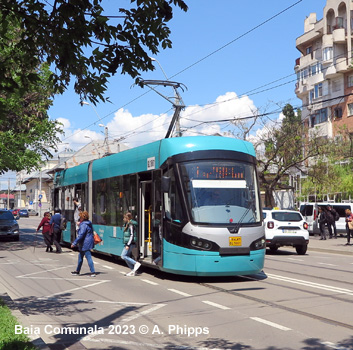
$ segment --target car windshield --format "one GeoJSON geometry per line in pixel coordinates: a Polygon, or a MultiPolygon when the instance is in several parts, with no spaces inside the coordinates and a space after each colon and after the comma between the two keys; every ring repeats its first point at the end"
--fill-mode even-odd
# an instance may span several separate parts
{"type": "Polygon", "coordinates": [[[272,212],[272,217],[274,220],[281,221],[291,221],[298,222],[303,220],[301,216],[298,212],[272,212]]]}
{"type": "Polygon", "coordinates": [[[260,222],[260,209],[256,173],[254,165],[241,162],[231,161],[200,161],[180,164],[184,186],[187,196],[189,206],[193,220],[198,223],[225,224],[249,223],[260,222]]]}
{"type": "Polygon", "coordinates": [[[0,220],[14,220],[13,214],[11,212],[7,211],[0,211],[0,220]]]}

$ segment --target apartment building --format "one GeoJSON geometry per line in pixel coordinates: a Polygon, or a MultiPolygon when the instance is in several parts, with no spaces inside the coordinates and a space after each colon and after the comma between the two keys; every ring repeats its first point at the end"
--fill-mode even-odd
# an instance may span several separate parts
{"type": "Polygon", "coordinates": [[[302,118],[312,133],[314,129],[323,137],[331,138],[337,136],[344,125],[353,133],[353,59],[352,50],[353,28],[353,0],[327,0],[326,5],[323,10],[323,17],[318,21],[316,13],[312,13],[304,20],[304,34],[296,39],[296,46],[302,55],[295,61],[295,70],[297,77],[295,92],[298,98],[302,100],[302,118]]]}

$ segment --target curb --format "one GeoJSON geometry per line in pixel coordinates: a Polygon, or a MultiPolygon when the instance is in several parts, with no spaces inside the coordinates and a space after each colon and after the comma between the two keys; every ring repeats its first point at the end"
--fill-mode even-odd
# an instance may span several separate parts
{"type": "MultiPolygon", "coordinates": [[[[4,294],[0,294],[0,297],[11,311],[12,315],[17,318],[17,319],[21,324],[25,323],[22,321],[26,318],[25,317],[17,307],[12,299],[7,293],[2,293],[4,294]]],[[[33,336],[28,335],[32,344],[41,350],[50,350],[50,349],[44,341],[40,337],[36,338],[33,336]]]]}

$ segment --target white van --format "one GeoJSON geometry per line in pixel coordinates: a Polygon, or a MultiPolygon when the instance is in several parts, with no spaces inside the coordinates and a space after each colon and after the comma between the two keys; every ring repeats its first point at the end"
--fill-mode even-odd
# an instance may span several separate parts
{"type": "Polygon", "coordinates": [[[308,225],[308,230],[311,235],[316,234],[320,234],[320,231],[317,218],[318,216],[318,207],[325,207],[330,206],[337,211],[340,217],[338,221],[336,221],[336,225],[337,233],[341,235],[346,235],[345,209],[350,209],[353,213],[353,203],[341,203],[317,202],[315,203],[312,202],[308,203],[300,203],[300,211],[308,225]]]}

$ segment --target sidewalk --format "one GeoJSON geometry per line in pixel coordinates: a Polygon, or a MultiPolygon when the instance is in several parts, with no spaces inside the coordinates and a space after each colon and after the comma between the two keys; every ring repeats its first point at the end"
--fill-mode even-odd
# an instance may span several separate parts
{"type": "Polygon", "coordinates": [[[332,238],[332,239],[327,238],[326,240],[320,240],[320,235],[315,236],[310,236],[308,248],[308,252],[313,251],[334,253],[348,255],[353,255],[353,240],[351,240],[351,245],[347,246],[345,245],[347,242],[347,238],[342,236],[338,235],[337,239],[332,238]]]}

